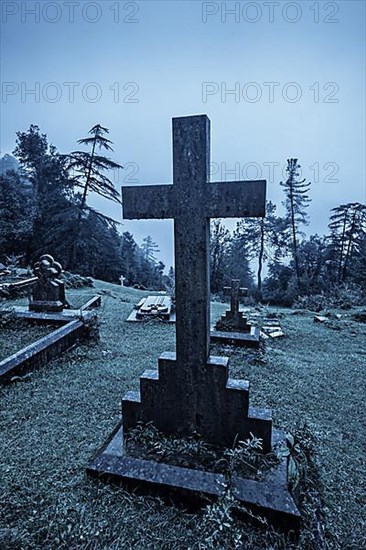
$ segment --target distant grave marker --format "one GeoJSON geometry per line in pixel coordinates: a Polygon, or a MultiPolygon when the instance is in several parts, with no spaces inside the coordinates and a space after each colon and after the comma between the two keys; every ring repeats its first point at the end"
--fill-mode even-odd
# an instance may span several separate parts
{"type": "Polygon", "coordinates": [[[260,332],[258,327],[253,327],[248,323],[247,319],[239,309],[239,301],[240,297],[248,296],[248,289],[240,287],[240,280],[232,278],[231,287],[224,287],[224,294],[230,295],[231,308],[221,318],[216,324],[214,328],[211,332],[211,341],[217,343],[232,345],[255,347],[259,347],[260,332]]]}
{"type": "Polygon", "coordinates": [[[175,322],[175,313],[173,312],[172,299],[170,296],[156,295],[152,295],[147,297],[142,298],[131,313],[127,319],[127,321],[139,321],[139,322],[151,319],[157,319],[168,322],[175,322]]]}
{"type": "Polygon", "coordinates": [[[56,262],[51,255],[43,255],[33,268],[33,273],[38,279],[32,288],[32,297],[29,306],[29,311],[42,312],[61,312],[66,304],[65,291],[64,283],[58,279],[62,271],[62,267],[60,263],[56,262]]]}
{"type": "Polygon", "coordinates": [[[223,320],[231,323],[234,328],[242,329],[246,331],[250,332],[250,326],[246,323],[247,319],[243,317],[243,313],[239,311],[239,301],[240,297],[244,297],[248,296],[248,289],[240,287],[240,280],[236,279],[232,279],[231,287],[224,287],[224,294],[230,295],[230,299],[231,305],[230,310],[226,312],[223,320]]]}

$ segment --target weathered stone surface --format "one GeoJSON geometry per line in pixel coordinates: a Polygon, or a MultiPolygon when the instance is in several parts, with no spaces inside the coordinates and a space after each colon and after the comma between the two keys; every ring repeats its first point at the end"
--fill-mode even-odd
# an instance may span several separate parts
{"type": "MultiPolygon", "coordinates": [[[[270,411],[257,410],[249,414],[249,382],[240,380],[233,380],[228,378],[228,359],[221,357],[210,357],[207,365],[206,376],[206,385],[201,388],[197,410],[196,431],[208,442],[224,446],[232,446],[235,440],[248,439],[250,432],[261,434],[257,437],[263,437],[264,452],[270,451],[272,421],[270,411]]],[[[124,428],[126,432],[136,426],[137,421],[148,422],[153,422],[157,429],[166,434],[175,434],[177,437],[192,434],[186,419],[186,407],[189,402],[189,396],[182,396],[182,400],[176,400],[180,392],[179,379],[176,375],[177,361],[174,353],[164,353],[159,359],[159,371],[155,370],[145,371],[140,379],[140,393],[130,392],[122,401],[122,416],[124,420],[124,428]],[[170,413],[174,409],[174,416],[170,413]]]]}
{"type": "Polygon", "coordinates": [[[172,299],[168,296],[149,296],[144,299],[137,309],[136,313],[136,317],[139,319],[147,317],[160,317],[163,319],[169,319],[172,307],[172,299]]]}
{"type": "Polygon", "coordinates": [[[221,331],[214,329],[210,332],[212,342],[221,344],[226,345],[231,345],[243,347],[247,347],[258,348],[260,343],[260,329],[257,327],[251,327],[251,332],[241,332],[221,331]]]}
{"type": "Polygon", "coordinates": [[[15,375],[20,375],[31,369],[36,369],[41,367],[67,349],[74,345],[76,341],[85,337],[88,331],[87,325],[82,320],[73,320],[48,335],[29,345],[11,356],[0,362],[0,383],[5,383],[10,382],[15,375]]]}
{"type": "Polygon", "coordinates": [[[30,311],[45,312],[55,312],[62,311],[64,306],[66,303],[64,283],[57,278],[62,273],[62,268],[60,264],[54,261],[53,257],[49,255],[43,255],[35,265],[33,271],[38,279],[32,288],[32,298],[29,304],[30,311]]]}
{"type": "MultiPolygon", "coordinates": [[[[205,115],[173,119],[173,185],[126,187],[122,188],[124,217],[128,219],[173,218],[175,239],[176,339],[176,353],[167,352],[160,356],[157,370],[146,370],[140,378],[140,392],[127,392],[122,401],[122,421],[108,442],[88,466],[88,474],[114,476],[125,482],[162,491],[174,490],[202,500],[202,494],[214,499],[223,494],[230,482],[220,475],[129,457],[123,447],[123,435],[136,426],[139,421],[145,423],[152,422],[162,433],[178,437],[198,433],[208,442],[223,446],[232,446],[234,442],[249,438],[251,433],[262,439],[264,452],[271,451],[273,431],[270,410],[249,408],[249,382],[229,379],[228,358],[209,356],[210,333],[209,256],[209,218],[217,217],[263,216],[265,207],[265,181],[252,182],[209,183],[209,120],[205,115]]],[[[282,514],[284,508],[281,498],[276,496],[272,507],[269,499],[264,503],[267,489],[261,484],[255,492],[255,486],[248,491],[240,478],[234,487],[240,500],[263,510],[282,514]]],[[[279,479],[274,472],[269,481],[288,499],[287,480],[279,479]]],[[[298,520],[299,515],[295,505],[288,514],[298,520]]]]}
{"type": "Polygon", "coordinates": [[[224,287],[224,294],[230,294],[231,300],[231,307],[221,318],[216,324],[210,334],[212,342],[227,345],[242,346],[258,348],[260,340],[260,332],[258,328],[250,325],[246,317],[243,316],[243,312],[239,311],[239,300],[240,296],[247,296],[248,289],[240,287],[240,281],[237,279],[232,279],[231,287],[224,287]]]}
{"type": "Polygon", "coordinates": [[[271,338],[273,338],[284,337],[285,335],[281,327],[280,320],[276,317],[268,317],[263,320],[262,330],[265,335],[271,338]]]}
{"type": "Polygon", "coordinates": [[[172,299],[170,296],[160,295],[155,295],[142,298],[131,313],[127,319],[127,321],[135,321],[139,322],[151,319],[158,319],[165,322],[175,323],[176,317],[172,307],[172,299]]]}
{"type": "Polygon", "coordinates": [[[16,317],[37,323],[43,323],[64,324],[75,318],[83,318],[88,310],[100,307],[101,303],[101,296],[97,295],[90,299],[78,309],[69,309],[58,312],[29,311],[28,307],[22,306],[15,306],[10,309],[4,308],[0,308],[0,311],[7,312],[13,312],[16,317]]]}
{"type": "Polygon", "coordinates": [[[99,295],[97,295],[93,297],[84,304],[81,306],[80,310],[83,311],[84,311],[100,307],[101,305],[101,296],[99,295]]]}
{"type": "MultiPolygon", "coordinates": [[[[159,359],[159,378],[143,377],[141,381],[141,395],[140,416],[146,421],[156,421],[161,429],[167,433],[186,434],[198,432],[211,441],[219,441],[222,437],[231,442],[233,434],[245,432],[243,426],[248,420],[245,416],[245,410],[241,410],[241,423],[238,414],[233,413],[228,402],[226,383],[228,377],[227,366],[219,365],[209,358],[210,329],[209,254],[209,218],[214,217],[224,217],[263,216],[265,209],[265,181],[209,183],[210,143],[210,123],[208,117],[206,115],[173,119],[173,185],[162,185],[131,187],[123,187],[123,213],[125,219],[174,218],[175,254],[176,323],[176,358],[168,360],[159,359]],[[235,419],[235,424],[228,426],[228,417],[235,419]]],[[[124,408],[129,409],[128,401],[124,400],[124,408]]],[[[266,448],[270,447],[270,439],[264,443],[266,448]]],[[[125,418],[129,417],[129,412],[125,409],[125,418]]],[[[136,410],[136,402],[131,405],[136,410]]]]}
{"type": "MultiPolygon", "coordinates": [[[[251,327],[247,322],[247,318],[243,317],[243,313],[239,311],[239,300],[241,296],[248,296],[248,288],[240,288],[240,281],[237,279],[232,279],[231,287],[224,287],[224,294],[230,295],[230,310],[226,311],[225,315],[222,317],[221,322],[225,324],[228,330],[231,330],[237,332],[245,332],[250,333],[251,327]]],[[[218,326],[218,330],[220,330],[218,326]]]]}
{"type": "MultiPolygon", "coordinates": [[[[238,502],[247,508],[266,516],[286,529],[298,529],[300,522],[300,513],[288,489],[287,476],[287,458],[282,458],[278,466],[269,472],[263,481],[256,481],[234,476],[229,480],[224,475],[160,463],[128,456],[123,443],[123,427],[121,422],[116,429],[109,440],[98,452],[96,456],[89,464],[87,470],[89,475],[116,479],[129,488],[137,488],[144,493],[151,493],[170,498],[174,495],[185,502],[189,507],[207,503],[207,498],[211,501],[223,496],[229,489],[238,502]]],[[[274,430],[272,444],[285,444],[284,433],[274,430]]]]}

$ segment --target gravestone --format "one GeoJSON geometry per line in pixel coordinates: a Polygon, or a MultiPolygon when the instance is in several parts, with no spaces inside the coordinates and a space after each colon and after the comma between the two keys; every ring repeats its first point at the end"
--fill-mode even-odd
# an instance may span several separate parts
{"type": "Polygon", "coordinates": [[[237,279],[232,279],[231,287],[224,287],[224,294],[230,294],[231,300],[230,310],[226,311],[225,315],[217,322],[211,333],[211,342],[230,345],[254,347],[258,348],[260,341],[260,329],[248,323],[247,319],[239,309],[239,300],[240,296],[248,296],[248,289],[240,287],[240,281],[237,279]]]}
{"type": "Polygon", "coordinates": [[[124,281],[126,280],[126,276],[125,278],[122,274],[119,279],[121,287],[122,286],[124,286],[124,281]]]}
{"type": "Polygon", "coordinates": [[[175,244],[176,332],[176,353],[164,354],[159,360],[159,370],[144,373],[141,380],[141,394],[127,395],[122,402],[123,430],[128,431],[136,426],[138,421],[151,422],[163,433],[184,436],[198,432],[208,442],[231,446],[236,438],[245,439],[252,432],[263,439],[264,451],[271,449],[271,420],[269,412],[261,412],[258,417],[249,413],[249,394],[247,382],[233,381],[228,379],[228,359],[220,357],[209,357],[210,329],[209,238],[209,218],[263,216],[265,211],[265,181],[209,183],[210,123],[206,115],[173,119],[173,185],[162,185],[127,187],[122,188],[124,219],[174,218],[175,244]]]}
{"type": "Polygon", "coordinates": [[[250,332],[251,326],[247,322],[247,318],[243,317],[243,313],[239,309],[239,300],[240,296],[248,296],[248,288],[240,288],[240,281],[237,279],[232,279],[231,287],[224,287],[224,294],[230,294],[230,310],[226,311],[225,315],[221,319],[222,323],[226,324],[231,330],[235,330],[246,332],[250,332]]]}
{"type": "Polygon", "coordinates": [[[151,295],[141,299],[134,307],[133,311],[131,312],[126,320],[128,322],[142,322],[152,320],[164,321],[166,323],[175,323],[176,317],[172,297],[165,295],[151,295]]]}
{"type": "MultiPolygon", "coordinates": [[[[249,385],[248,381],[229,379],[228,358],[209,356],[210,334],[209,228],[210,218],[264,216],[266,184],[264,180],[239,182],[209,183],[210,149],[210,121],[206,115],[173,119],[173,184],[131,187],[122,188],[123,215],[126,220],[174,218],[176,312],[176,353],[166,352],[158,359],[158,370],[146,370],[140,378],[140,392],[127,392],[122,401],[122,425],[116,430],[107,444],[89,465],[88,473],[114,475],[127,482],[134,480],[144,484],[174,487],[197,493],[218,494],[222,476],[132,458],[123,448],[123,437],[140,422],[153,424],[162,433],[179,437],[199,434],[206,442],[231,447],[237,441],[249,438],[251,433],[262,440],[264,453],[272,449],[272,422],[270,410],[249,408],[249,385]]],[[[233,487],[241,501],[246,500],[246,490],[233,487]]],[[[256,490],[251,486],[252,496],[247,494],[249,502],[256,490]]]]}
{"type": "Polygon", "coordinates": [[[33,272],[38,279],[32,288],[32,295],[28,310],[36,312],[62,312],[66,303],[64,283],[58,279],[62,271],[62,265],[55,261],[51,255],[43,255],[38,262],[34,265],[33,272]]]}
{"type": "Polygon", "coordinates": [[[170,297],[166,296],[149,296],[145,298],[138,304],[136,314],[137,319],[140,319],[152,317],[159,317],[168,320],[170,316],[172,307],[172,301],[170,297]]]}

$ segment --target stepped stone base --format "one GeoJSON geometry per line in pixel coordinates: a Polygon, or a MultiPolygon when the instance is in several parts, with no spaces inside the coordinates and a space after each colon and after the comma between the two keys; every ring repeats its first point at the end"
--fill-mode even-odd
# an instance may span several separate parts
{"type": "Polygon", "coordinates": [[[159,357],[158,370],[146,370],[140,378],[140,392],[127,392],[122,401],[122,415],[125,434],[140,422],[145,423],[152,422],[157,429],[166,435],[180,437],[191,435],[194,430],[208,443],[231,447],[236,440],[248,439],[251,432],[263,440],[263,452],[269,452],[271,448],[272,419],[270,410],[249,408],[249,381],[230,379],[228,375],[228,357],[210,357],[207,366],[198,383],[198,393],[196,423],[193,431],[189,421],[188,407],[184,398],[184,379],[181,379],[174,353],[164,353],[159,357]]]}

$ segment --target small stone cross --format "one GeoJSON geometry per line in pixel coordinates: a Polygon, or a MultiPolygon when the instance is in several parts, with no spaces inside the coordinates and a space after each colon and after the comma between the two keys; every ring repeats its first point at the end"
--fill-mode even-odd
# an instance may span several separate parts
{"type": "Polygon", "coordinates": [[[246,288],[240,287],[240,280],[236,279],[232,279],[231,283],[231,287],[225,287],[223,288],[225,296],[226,295],[230,294],[231,298],[231,306],[230,310],[232,314],[237,314],[239,311],[239,297],[244,297],[248,296],[248,289],[246,288]]]}

